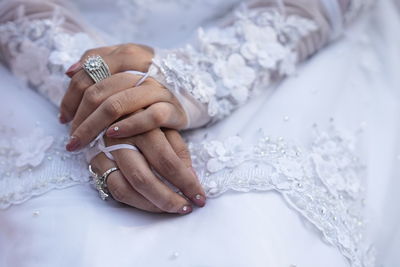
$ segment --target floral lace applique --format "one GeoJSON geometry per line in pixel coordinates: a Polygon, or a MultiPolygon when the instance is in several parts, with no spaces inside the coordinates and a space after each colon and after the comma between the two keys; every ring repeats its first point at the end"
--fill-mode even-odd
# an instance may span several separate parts
{"type": "Polygon", "coordinates": [[[289,75],[294,72],[297,61],[296,47],[300,39],[319,29],[313,20],[294,15],[285,16],[272,9],[263,8],[254,10],[243,7],[237,11],[230,26],[199,31],[196,45],[190,45],[181,49],[169,51],[160,51],[152,62],[156,70],[152,75],[175,93],[182,89],[187,91],[198,101],[208,106],[208,115],[215,120],[223,118],[239,106],[246,102],[255,88],[269,86],[271,77],[289,75]]]}
{"type": "Polygon", "coordinates": [[[29,167],[36,167],[41,164],[45,156],[46,151],[50,148],[53,143],[54,139],[52,136],[45,136],[42,129],[38,128],[34,128],[36,129],[30,134],[23,138],[12,138],[12,146],[14,149],[16,157],[17,155],[15,166],[19,168],[29,167]]]}
{"type": "Polygon", "coordinates": [[[364,227],[363,211],[364,191],[364,166],[355,154],[353,140],[345,138],[332,127],[328,132],[321,132],[315,127],[315,136],[309,148],[304,148],[291,144],[280,138],[276,140],[263,135],[255,146],[245,147],[242,143],[242,139],[236,136],[229,138],[222,142],[215,140],[189,144],[193,159],[193,164],[209,197],[216,197],[228,191],[248,192],[253,190],[260,191],[266,191],[273,190],[281,193],[289,204],[317,228],[329,243],[338,247],[341,252],[350,262],[352,267],[361,267],[374,266],[374,252],[363,237],[364,227]]]}
{"type": "Polygon", "coordinates": [[[59,105],[67,87],[68,83],[68,79],[64,74],[66,69],[71,65],[77,61],[86,50],[94,47],[95,43],[86,33],[68,34],[62,27],[65,19],[55,10],[52,18],[46,19],[29,19],[24,16],[24,11],[23,6],[19,6],[19,19],[0,24],[0,44],[7,53],[10,58],[9,64],[13,73],[50,100],[54,104],[59,105]]]}
{"type": "Polygon", "coordinates": [[[65,145],[69,136],[61,137],[55,137],[44,133],[43,129],[38,127],[33,130],[31,134],[23,137],[15,137],[15,133],[13,129],[4,127],[0,129],[2,137],[0,144],[0,209],[6,208],[13,204],[19,204],[35,196],[40,195],[56,188],[63,188],[81,183],[85,183],[89,181],[89,175],[87,171],[86,162],[82,153],[70,153],[65,150],[65,145]]]}

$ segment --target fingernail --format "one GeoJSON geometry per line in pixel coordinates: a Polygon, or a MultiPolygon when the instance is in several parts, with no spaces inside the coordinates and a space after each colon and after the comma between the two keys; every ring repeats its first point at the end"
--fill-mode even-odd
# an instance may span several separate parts
{"type": "Polygon", "coordinates": [[[80,62],[78,62],[74,64],[70,67],[69,68],[66,72],[65,74],[71,78],[75,73],[77,70],[81,68],[81,66],[80,62]]]}
{"type": "Polygon", "coordinates": [[[70,152],[77,150],[80,146],[80,142],[78,138],[74,136],[71,136],[71,137],[67,145],[66,146],[67,151],[71,151],[70,152]]]}
{"type": "Polygon", "coordinates": [[[67,123],[67,121],[65,117],[60,113],[58,115],[59,122],[63,124],[67,123]]]}
{"type": "Polygon", "coordinates": [[[192,207],[188,205],[186,205],[182,207],[178,212],[180,214],[187,214],[191,212],[192,212],[192,207]]]}
{"type": "Polygon", "coordinates": [[[106,133],[107,136],[111,137],[115,137],[119,135],[119,130],[121,129],[117,126],[111,128],[109,128],[106,133]]]}
{"type": "Polygon", "coordinates": [[[206,199],[203,195],[199,194],[196,195],[196,196],[192,198],[192,200],[197,206],[204,207],[206,203],[206,199]]]}

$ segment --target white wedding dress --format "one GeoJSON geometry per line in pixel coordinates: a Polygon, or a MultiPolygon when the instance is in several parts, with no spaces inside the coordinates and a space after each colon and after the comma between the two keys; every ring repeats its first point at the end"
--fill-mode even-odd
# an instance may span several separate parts
{"type": "Polygon", "coordinates": [[[58,0],[29,1],[25,0],[0,0],[0,51],[4,66],[0,66],[1,87],[0,130],[0,266],[194,266],[213,266],[335,267],[400,266],[398,251],[400,244],[399,178],[400,172],[400,11],[398,1],[382,0],[371,5],[361,1],[351,1],[351,8],[342,14],[338,1],[267,1],[246,5],[245,1],[145,0],[108,1],[75,0],[75,7],[58,0]],[[111,201],[103,202],[89,183],[86,161],[81,153],[68,154],[64,149],[68,128],[58,123],[57,108],[68,81],[63,71],[78,59],[85,50],[101,45],[122,42],[146,43],[158,48],[151,74],[172,91],[185,106],[190,119],[185,136],[190,144],[194,165],[209,198],[207,206],[187,216],[149,214],[111,201]],[[198,26],[204,26],[195,38],[193,33],[198,26]],[[295,69],[296,62],[304,62],[295,69]]]}

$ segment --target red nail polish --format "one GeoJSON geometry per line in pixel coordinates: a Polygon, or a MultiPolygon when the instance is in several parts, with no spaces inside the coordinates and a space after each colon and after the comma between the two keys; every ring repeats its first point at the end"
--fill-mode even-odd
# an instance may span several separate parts
{"type": "Polygon", "coordinates": [[[206,198],[203,196],[199,194],[196,195],[196,196],[192,198],[192,200],[197,206],[204,207],[206,203],[206,198]]]}
{"type": "Polygon", "coordinates": [[[69,68],[66,72],[65,74],[71,78],[81,67],[81,66],[80,62],[78,62],[74,64],[70,67],[69,68]]]}
{"type": "Polygon", "coordinates": [[[193,209],[192,208],[191,206],[187,205],[183,206],[178,212],[180,214],[186,214],[191,213],[193,209]]]}
{"type": "Polygon", "coordinates": [[[63,124],[67,123],[67,121],[65,117],[60,113],[58,116],[59,122],[63,124]]]}
{"type": "Polygon", "coordinates": [[[106,135],[109,137],[115,137],[119,136],[119,132],[120,128],[117,126],[110,128],[106,131],[106,135]]]}
{"type": "Polygon", "coordinates": [[[78,138],[74,136],[72,136],[69,141],[69,142],[66,146],[67,151],[72,152],[76,150],[80,147],[80,142],[78,138]]]}

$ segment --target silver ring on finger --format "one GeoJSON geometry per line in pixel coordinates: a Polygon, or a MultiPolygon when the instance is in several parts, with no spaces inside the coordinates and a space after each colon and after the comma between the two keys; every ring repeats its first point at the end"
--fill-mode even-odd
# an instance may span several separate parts
{"type": "Polygon", "coordinates": [[[90,164],[89,167],[89,171],[90,173],[93,178],[93,183],[96,189],[99,193],[100,198],[103,200],[107,200],[110,196],[110,194],[107,185],[107,180],[110,174],[114,172],[120,170],[118,169],[120,168],[116,167],[111,168],[104,172],[104,174],[100,176],[92,170],[92,166],[90,164]]]}
{"type": "Polygon", "coordinates": [[[95,83],[97,83],[111,76],[111,73],[109,67],[102,57],[99,55],[95,55],[93,56],[89,56],[86,60],[82,67],[95,83]]]}

